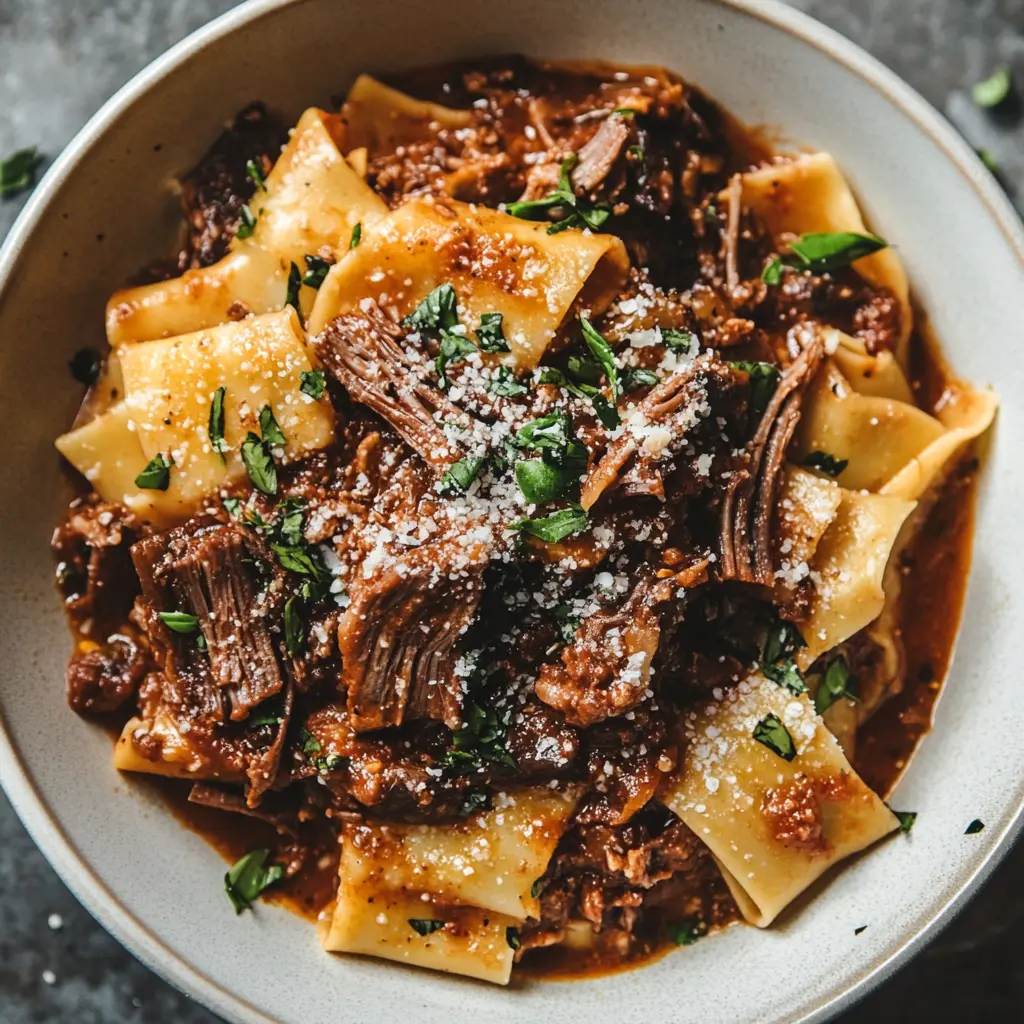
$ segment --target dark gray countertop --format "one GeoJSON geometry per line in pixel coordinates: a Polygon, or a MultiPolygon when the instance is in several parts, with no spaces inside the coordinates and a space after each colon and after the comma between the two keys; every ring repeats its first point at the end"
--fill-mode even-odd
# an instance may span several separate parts
{"type": "MultiPolygon", "coordinates": [[[[75,901],[40,855],[0,793],[0,1024],[215,1024],[217,1018],[165,985],[110,938],[75,901]]],[[[111,93],[154,57],[199,25],[234,5],[227,0],[0,0],[0,155],[33,143],[52,157],[111,93]]],[[[1015,64],[1018,81],[1024,81],[1024,0],[792,0],[792,4],[824,21],[876,54],[950,117],[976,147],[990,150],[1010,184],[1024,192],[1024,128],[995,125],[971,107],[963,90],[1002,63],[1015,64]]],[[[845,1024],[886,1024],[913,1020],[1008,1021],[1024,1017],[1024,844],[1011,854],[968,909],[914,962],[842,1018],[845,1024]]],[[[0,200],[0,239],[6,233],[21,204],[0,200]]]]}

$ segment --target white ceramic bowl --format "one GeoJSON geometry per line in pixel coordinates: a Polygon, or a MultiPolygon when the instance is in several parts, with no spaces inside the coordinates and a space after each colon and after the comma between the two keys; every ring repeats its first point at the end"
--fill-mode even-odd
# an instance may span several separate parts
{"type": "Polygon", "coordinates": [[[115,96],[70,145],[33,196],[0,255],[0,431],[4,449],[0,509],[0,627],[3,785],[41,848],[90,911],[144,962],[230,1020],[317,1024],[395,1020],[403,1012],[423,1024],[450,1024],[451,1018],[488,1020],[769,1022],[824,1019],[910,957],[970,895],[1012,841],[1024,801],[1020,751],[1024,725],[1016,631],[1024,617],[1024,546],[1015,533],[1024,503],[1019,453],[1024,436],[1024,233],[1009,204],[969,149],[915,93],[854,46],[794,11],[767,0],[516,0],[374,0],[253,0],[174,47],[115,96]],[[917,294],[958,370],[974,382],[995,384],[1004,399],[981,489],[974,568],[958,655],[931,734],[898,791],[896,805],[921,814],[911,838],[897,837],[828,878],[767,933],[740,926],[638,971],[579,984],[528,984],[504,990],[366,960],[330,958],[319,950],[310,925],[272,906],[237,919],[220,889],[223,865],[201,838],[183,830],[148,791],[113,773],[108,736],[76,718],[64,705],[62,675],[71,644],[52,584],[47,540],[67,495],[51,439],[69,424],[79,393],[65,369],[76,348],[100,342],[104,301],[125,276],[170,246],[176,213],[163,185],[169,176],[192,165],[231,114],[257,96],[291,114],[342,91],[358,70],[385,71],[449,58],[516,51],[547,58],[602,57],[622,62],[664,64],[689,77],[747,122],[775,126],[788,138],[835,153],[859,193],[874,225],[899,247],[917,294]],[[987,824],[981,835],[962,835],[976,816],[987,824]]]}

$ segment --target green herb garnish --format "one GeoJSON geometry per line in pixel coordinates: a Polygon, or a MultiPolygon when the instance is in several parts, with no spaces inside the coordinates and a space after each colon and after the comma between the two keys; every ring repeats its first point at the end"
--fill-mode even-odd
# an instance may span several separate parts
{"type": "Polygon", "coordinates": [[[613,401],[617,401],[621,393],[618,369],[613,350],[606,340],[592,325],[586,316],[581,315],[580,320],[583,336],[591,352],[603,368],[609,384],[613,401]]]}
{"type": "Polygon", "coordinates": [[[973,835],[981,832],[985,827],[984,823],[979,819],[975,819],[966,827],[964,834],[967,835],[973,835]]]}
{"type": "Polygon", "coordinates": [[[316,369],[307,371],[301,371],[300,376],[300,391],[315,400],[319,400],[323,396],[325,388],[325,375],[323,370],[316,369]]]}
{"type": "Polygon", "coordinates": [[[781,283],[783,272],[783,263],[780,257],[775,256],[764,268],[761,275],[761,280],[766,284],[770,286],[776,286],[781,283]]]}
{"type": "Polygon", "coordinates": [[[993,109],[1003,104],[1009,98],[1012,88],[1012,74],[1009,68],[1004,66],[999,68],[987,78],[975,84],[971,91],[972,99],[977,106],[986,109],[993,109]]]}
{"type": "Polygon", "coordinates": [[[575,639],[575,633],[581,622],[581,616],[574,614],[572,605],[567,603],[557,604],[553,610],[562,640],[567,643],[572,643],[575,639]]]}
{"type": "Polygon", "coordinates": [[[134,483],[139,488],[165,491],[169,488],[170,476],[169,471],[174,462],[159,452],[147,464],[135,479],[134,483]]]}
{"type": "Polygon", "coordinates": [[[508,926],[506,929],[506,940],[509,947],[514,950],[518,951],[522,945],[521,939],[517,928],[513,926],[508,926]]]}
{"type": "Polygon", "coordinates": [[[494,379],[487,381],[486,390],[490,393],[500,397],[514,397],[529,393],[528,385],[519,380],[508,367],[500,366],[494,379]]]}
{"type": "Polygon", "coordinates": [[[760,419],[772,398],[781,378],[778,368],[771,364],[763,362],[739,361],[730,364],[748,374],[750,379],[750,410],[752,415],[756,420],[760,419]]]}
{"type": "Polygon", "coordinates": [[[655,372],[644,368],[626,368],[622,374],[622,384],[624,391],[629,392],[642,387],[651,387],[660,383],[660,378],[655,372]]]}
{"type": "Polygon", "coordinates": [[[688,946],[693,944],[708,933],[708,927],[705,921],[698,917],[691,917],[668,926],[668,938],[677,945],[688,946]]]}
{"type": "Polygon", "coordinates": [[[243,240],[252,236],[256,227],[257,219],[249,206],[246,204],[241,207],[239,223],[236,232],[236,237],[243,240]]]}
{"type": "Polygon", "coordinates": [[[445,921],[434,919],[408,919],[408,922],[412,929],[421,936],[425,937],[445,927],[445,921]]]}
{"type": "Polygon", "coordinates": [[[691,331],[672,328],[661,328],[660,331],[663,344],[671,350],[692,353],[698,342],[696,335],[691,331]]]}
{"type": "Polygon", "coordinates": [[[571,382],[558,368],[549,367],[544,369],[538,382],[542,384],[554,384],[566,389],[570,394],[590,402],[598,419],[609,430],[615,429],[619,425],[620,420],[616,406],[596,387],[587,384],[571,382]]]}
{"type": "Polygon", "coordinates": [[[241,504],[241,499],[234,497],[231,497],[222,499],[222,505],[224,508],[232,518],[237,518],[241,504]]]}
{"type": "Polygon", "coordinates": [[[285,305],[294,307],[299,316],[301,322],[302,314],[300,306],[299,294],[303,281],[303,276],[297,264],[293,261],[290,266],[286,290],[285,305]]]}
{"type": "Polygon", "coordinates": [[[295,657],[300,653],[305,639],[304,628],[298,606],[298,599],[293,595],[285,602],[283,617],[286,650],[290,656],[295,657]]]}
{"type": "Polygon", "coordinates": [[[450,381],[447,376],[447,370],[450,365],[463,361],[464,357],[476,351],[476,346],[463,336],[443,330],[439,354],[435,359],[435,367],[439,380],[439,386],[446,391],[450,385],[450,381]]]}
{"type": "Polygon", "coordinates": [[[453,464],[442,476],[439,484],[440,492],[445,495],[454,495],[465,493],[484,467],[487,461],[485,457],[466,457],[453,464]]]}
{"type": "Polygon", "coordinates": [[[475,332],[481,350],[488,352],[509,352],[510,350],[503,331],[503,314],[496,312],[489,312],[481,315],[481,321],[475,332]]]}
{"type": "Polygon", "coordinates": [[[498,764],[515,769],[516,765],[506,745],[507,730],[511,711],[501,715],[492,707],[485,707],[473,700],[465,699],[463,710],[463,723],[461,728],[453,732],[452,743],[445,756],[444,765],[461,773],[477,771],[485,764],[498,764]]]}
{"type": "Polygon", "coordinates": [[[78,382],[88,387],[96,383],[101,371],[102,359],[97,350],[85,348],[77,351],[68,364],[71,375],[78,382]]]}
{"type": "Polygon", "coordinates": [[[351,250],[357,248],[361,242],[362,232],[361,222],[357,222],[354,226],[351,233],[349,249],[351,250]]]}
{"type": "Polygon", "coordinates": [[[796,750],[790,733],[775,714],[770,714],[757,723],[752,734],[753,739],[765,746],[787,762],[791,762],[796,756],[796,750]]]}
{"type": "Polygon", "coordinates": [[[177,633],[184,634],[193,634],[199,629],[199,619],[194,615],[188,613],[173,611],[175,612],[159,612],[159,618],[168,628],[177,633]]]}
{"type": "Polygon", "coordinates": [[[546,543],[557,543],[569,536],[580,532],[588,526],[587,514],[580,505],[574,504],[567,508],[553,513],[545,517],[521,519],[514,523],[510,528],[535,537],[546,543]]]}
{"type": "Polygon", "coordinates": [[[264,890],[284,877],[284,869],[279,865],[264,866],[270,852],[267,848],[252,850],[236,862],[229,870],[224,877],[225,890],[237,914],[251,908],[254,901],[264,890]]]}
{"type": "Polygon", "coordinates": [[[259,416],[260,429],[263,440],[272,445],[282,446],[286,444],[286,440],[275,418],[272,408],[268,403],[261,410],[259,416]]]}
{"type": "Polygon", "coordinates": [[[909,812],[893,811],[892,813],[896,816],[900,823],[899,831],[902,833],[910,833],[915,823],[919,812],[909,812]]]}
{"type": "Polygon", "coordinates": [[[404,326],[415,331],[431,331],[450,330],[458,325],[457,302],[455,291],[450,284],[442,284],[432,290],[402,322],[404,326]]]}
{"type": "Polygon", "coordinates": [[[819,450],[815,450],[807,454],[803,460],[803,465],[809,468],[815,469],[833,478],[838,477],[848,465],[849,461],[845,459],[839,459],[828,453],[819,450]]]}
{"type": "Polygon", "coordinates": [[[14,196],[31,188],[34,182],[35,171],[43,159],[36,147],[29,147],[15,152],[10,156],[0,162],[0,196],[14,196]]]}
{"type": "Polygon", "coordinates": [[[225,423],[224,406],[224,399],[226,392],[226,386],[221,386],[215,393],[211,401],[208,424],[208,434],[212,449],[220,455],[222,463],[226,461],[225,454],[227,450],[224,434],[225,423]]]}
{"type": "Polygon", "coordinates": [[[305,255],[306,272],[301,279],[301,284],[317,290],[321,287],[327,275],[334,264],[330,261],[315,255],[305,255]]]}
{"type": "Polygon", "coordinates": [[[251,159],[246,162],[246,170],[248,176],[258,190],[266,191],[265,180],[261,166],[255,160],[251,159]]]}
{"type": "Polygon", "coordinates": [[[846,267],[858,260],[888,247],[888,243],[877,236],[853,232],[815,233],[803,235],[789,246],[792,255],[786,258],[786,263],[817,274],[832,272],[846,267]]]}
{"type": "Polygon", "coordinates": [[[529,220],[542,220],[550,211],[561,210],[561,217],[547,228],[548,235],[570,228],[588,228],[597,232],[612,213],[612,208],[606,203],[594,203],[583,197],[577,197],[570,181],[569,173],[578,160],[575,154],[563,161],[560,170],[558,184],[555,190],[544,198],[507,204],[506,211],[512,216],[529,220]]]}
{"type": "Polygon", "coordinates": [[[251,481],[264,494],[274,496],[277,492],[277,474],[269,444],[250,431],[241,446],[241,456],[251,481]]]}
{"type": "Polygon", "coordinates": [[[822,714],[840,698],[856,700],[855,679],[852,675],[844,658],[840,656],[835,658],[829,665],[822,679],[815,697],[815,709],[818,714],[822,714]]]}

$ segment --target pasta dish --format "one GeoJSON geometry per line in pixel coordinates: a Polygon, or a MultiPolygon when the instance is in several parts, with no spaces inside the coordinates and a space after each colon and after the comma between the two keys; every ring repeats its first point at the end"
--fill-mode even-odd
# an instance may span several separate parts
{"type": "Polygon", "coordinates": [[[58,584],[76,636],[66,684],[70,707],[116,729],[115,767],[148,775],[182,816],[228,854],[225,913],[250,911],[263,893],[318,919],[323,946],[507,984],[513,972],[570,973],[633,964],[741,919],[764,928],[832,866],[914,821],[884,802],[925,730],[950,657],[969,561],[975,441],[994,419],[995,397],[958,381],[914,322],[906,275],[882,225],[870,232],[838,164],[828,153],[777,154],[692,85],[661,69],[545,65],[504,57],[419,71],[384,82],[360,75],[336,112],[308,108],[290,131],[260,103],[244,109],[177,187],[185,222],[180,254],[154,262],[108,300],[105,352],[80,351],[71,368],[88,389],[73,428],[55,444],[84,482],[53,537],[58,584]]]}

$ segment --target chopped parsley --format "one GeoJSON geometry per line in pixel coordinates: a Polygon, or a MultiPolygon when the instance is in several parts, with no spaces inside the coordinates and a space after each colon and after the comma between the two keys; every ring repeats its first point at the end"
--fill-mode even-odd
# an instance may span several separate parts
{"type": "Polygon", "coordinates": [[[315,548],[307,546],[291,545],[272,542],[271,547],[280,564],[284,569],[301,575],[308,576],[319,582],[326,582],[327,569],[320,560],[315,548]]]}
{"type": "Polygon", "coordinates": [[[301,283],[317,291],[321,286],[334,263],[315,255],[305,255],[306,272],[301,279],[301,283]]]}
{"type": "Polygon", "coordinates": [[[690,353],[698,343],[696,335],[691,331],[673,328],[662,328],[660,331],[663,344],[671,350],[690,353]]]}
{"type": "Polygon", "coordinates": [[[267,495],[275,495],[277,491],[277,476],[276,469],[268,443],[250,431],[241,446],[241,456],[251,481],[258,490],[267,495]]]}
{"type": "Polygon", "coordinates": [[[791,762],[796,757],[796,749],[791,735],[778,717],[774,714],[769,714],[757,723],[752,734],[753,739],[766,747],[787,762],[791,762]]]}
{"type": "Polygon", "coordinates": [[[893,813],[899,821],[899,831],[902,833],[910,833],[916,821],[919,812],[903,812],[894,810],[893,813]]]}
{"type": "Polygon", "coordinates": [[[432,290],[402,322],[404,326],[416,331],[431,331],[450,330],[458,325],[457,302],[455,291],[450,284],[442,284],[432,290]]]}
{"type": "Polygon", "coordinates": [[[849,464],[849,460],[839,459],[832,455],[823,451],[816,450],[807,454],[803,460],[803,466],[815,469],[833,478],[838,477],[849,464]]]}
{"type": "Polygon", "coordinates": [[[224,508],[232,518],[237,518],[241,505],[241,500],[236,497],[231,497],[222,499],[222,505],[224,508]]]}
{"type": "Polygon", "coordinates": [[[441,493],[447,495],[456,495],[466,492],[485,466],[488,459],[482,457],[466,457],[453,464],[442,476],[439,485],[441,493]]]}
{"type": "Polygon", "coordinates": [[[966,827],[964,834],[967,835],[972,835],[980,833],[985,827],[984,823],[979,819],[975,819],[966,827]]]}
{"type": "Polygon", "coordinates": [[[324,371],[317,369],[306,371],[301,371],[300,376],[300,391],[315,400],[319,400],[323,396],[326,384],[324,371]]]}
{"type": "Polygon", "coordinates": [[[805,234],[788,246],[792,254],[785,262],[800,269],[819,274],[835,271],[846,267],[858,260],[888,247],[888,243],[877,236],[854,232],[818,233],[805,234]]]}
{"type": "Polygon", "coordinates": [[[159,617],[166,626],[173,631],[180,634],[193,634],[199,629],[199,619],[194,615],[187,613],[174,611],[172,612],[160,612],[159,617]]]}
{"type": "Polygon", "coordinates": [[[277,539],[287,545],[296,546],[304,544],[303,527],[303,519],[305,507],[302,498],[287,498],[279,503],[277,507],[277,519],[275,523],[275,534],[277,539]]]}
{"type": "Polygon", "coordinates": [[[211,401],[208,424],[208,434],[212,449],[219,454],[222,462],[226,462],[225,455],[227,448],[224,435],[225,420],[224,411],[224,399],[226,392],[226,386],[221,386],[215,393],[211,401]]]}
{"type": "Polygon", "coordinates": [[[257,223],[257,219],[249,206],[246,204],[241,207],[239,223],[236,232],[236,237],[243,240],[250,238],[253,234],[257,223]]]}
{"type": "Polygon", "coordinates": [[[285,639],[285,645],[287,652],[290,656],[295,657],[301,652],[305,641],[304,627],[299,610],[297,606],[298,598],[293,595],[285,603],[283,615],[283,620],[285,639]]]}
{"type": "Polygon", "coordinates": [[[499,764],[513,769],[517,766],[506,744],[507,730],[512,711],[499,714],[493,707],[485,707],[471,699],[465,699],[463,711],[463,723],[461,728],[453,732],[451,745],[444,758],[445,766],[461,772],[477,771],[485,764],[499,764]]]}
{"type": "Polygon", "coordinates": [[[606,203],[594,203],[584,197],[577,197],[570,180],[569,173],[579,158],[574,154],[561,163],[557,188],[542,199],[515,202],[507,205],[506,212],[515,217],[530,220],[543,220],[550,211],[560,210],[562,216],[548,227],[547,233],[552,234],[571,228],[587,228],[597,232],[612,213],[612,208],[606,203]]]}
{"type": "Polygon", "coordinates": [[[439,354],[435,359],[435,367],[442,390],[447,390],[450,384],[447,374],[447,369],[451,364],[462,361],[465,356],[476,351],[476,346],[464,336],[445,330],[442,334],[439,354]]]}
{"type": "Polygon", "coordinates": [[[642,387],[651,387],[660,383],[660,377],[653,371],[643,368],[627,368],[622,375],[622,384],[624,391],[629,392],[642,387]]]}
{"type": "Polygon", "coordinates": [[[708,933],[708,925],[704,920],[698,917],[690,917],[676,923],[670,924],[667,929],[669,939],[677,945],[686,946],[692,945],[708,933]]]}
{"type": "Polygon", "coordinates": [[[165,491],[169,488],[170,476],[170,468],[174,462],[161,453],[157,453],[147,464],[135,479],[134,483],[139,488],[165,491]]]}
{"type": "Polygon", "coordinates": [[[603,368],[609,384],[613,401],[617,401],[621,394],[621,389],[618,370],[614,352],[608,342],[592,325],[586,316],[581,315],[580,320],[583,336],[591,352],[603,368]]]}
{"type": "Polygon", "coordinates": [[[783,263],[780,257],[775,256],[770,262],[766,264],[762,272],[761,277],[762,282],[770,286],[776,286],[780,284],[783,276],[783,263]]]}
{"type": "Polygon", "coordinates": [[[517,951],[521,948],[522,944],[518,929],[512,925],[506,928],[506,940],[509,947],[513,950],[517,951]]]}
{"type": "Polygon", "coordinates": [[[503,315],[498,312],[489,312],[481,315],[480,325],[474,330],[482,351],[491,352],[509,352],[510,349],[504,335],[503,326],[503,315]]]}
{"type": "Polygon", "coordinates": [[[838,700],[842,698],[856,700],[855,679],[852,675],[844,658],[840,655],[830,663],[822,679],[815,697],[815,709],[818,714],[822,714],[838,700]]]}
{"type": "Polygon", "coordinates": [[[445,927],[445,921],[436,919],[408,919],[409,926],[419,935],[425,937],[445,927]]]}
{"type": "Polygon", "coordinates": [[[268,849],[264,848],[251,851],[236,862],[224,876],[225,890],[237,914],[251,908],[254,901],[265,889],[277,882],[284,876],[284,869],[279,865],[264,866],[270,854],[268,849]]]}
{"type": "Polygon", "coordinates": [[[102,363],[100,354],[94,349],[84,348],[75,353],[68,365],[72,377],[80,383],[88,387],[95,384],[100,374],[102,363]]]}
{"type": "Polygon", "coordinates": [[[351,250],[357,248],[361,242],[362,232],[361,222],[357,222],[354,226],[351,233],[349,249],[351,250]]]}
{"type": "Polygon", "coordinates": [[[260,430],[263,440],[272,445],[282,446],[286,444],[286,440],[275,418],[272,408],[269,404],[263,406],[259,415],[260,430]]]}
{"type": "Polygon", "coordinates": [[[1002,105],[1009,97],[1013,88],[1012,73],[1008,67],[1004,66],[999,68],[987,78],[975,84],[971,91],[972,99],[977,106],[984,109],[994,109],[1002,105]]]}
{"type": "Polygon", "coordinates": [[[303,276],[297,264],[293,261],[290,266],[286,290],[285,305],[293,307],[299,316],[301,322],[302,316],[299,297],[301,287],[303,283],[303,276]]]}
{"type": "Polygon", "coordinates": [[[751,413],[756,420],[760,419],[769,404],[781,378],[778,368],[772,364],[764,362],[738,361],[730,363],[735,368],[748,374],[750,386],[750,396],[749,401],[751,413]]]}
{"type": "Polygon", "coordinates": [[[28,190],[32,187],[36,170],[43,159],[36,147],[30,147],[15,152],[10,156],[0,162],[0,196],[9,197],[28,190]]]}
{"type": "Polygon", "coordinates": [[[258,190],[266,191],[266,185],[264,176],[261,165],[251,158],[246,163],[246,170],[248,176],[258,190]]]}
{"type": "Polygon", "coordinates": [[[552,513],[544,518],[522,518],[512,525],[511,529],[518,529],[523,533],[536,537],[546,543],[557,543],[568,537],[585,529],[588,524],[587,514],[580,505],[574,504],[565,509],[552,513]]]}
{"type": "Polygon", "coordinates": [[[502,365],[498,370],[495,378],[487,382],[486,390],[490,393],[500,397],[514,397],[529,393],[529,386],[517,378],[512,370],[502,365]]]}

